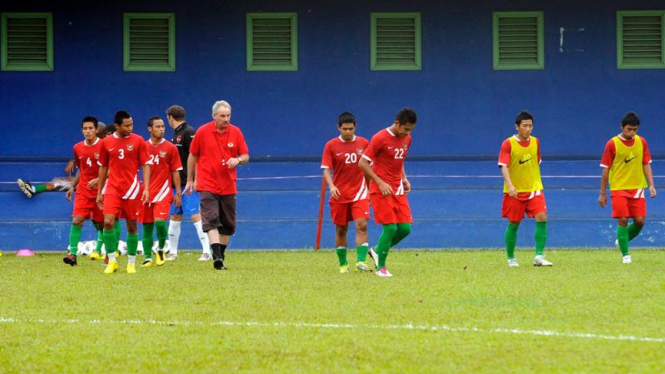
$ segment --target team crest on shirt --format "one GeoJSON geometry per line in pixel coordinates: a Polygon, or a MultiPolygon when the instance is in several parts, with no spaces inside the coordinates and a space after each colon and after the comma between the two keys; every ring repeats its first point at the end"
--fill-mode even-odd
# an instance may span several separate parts
{"type": "Polygon", "coordinates": [[[357,148],[356,152],[358,155],[362,155],[363,153],[363,149],[361,148],[357,148]]]}
{"type": "Polygon", "coordinates": [[[176,138],[176,143],[181,143],[182,137],[182,135],[178,135],[176,138]]]}
{"type": "Polygon", "coordinates": [[[166,158],[167,154],[167,152],[163,150],[161,150],[159,154],[160,158],[166,158]]]}
{"type": "Polygon", "coordinates": [[[403,148],[406,152],[408,149],[408,144],[406,143],[403,144],[403,148]]]}
{"type": "Polygon", "coordinates": [[[130,151],[131,151],[135,148],[134,147],[132,144],[128,144],[127,146],[127,150],[130,151]]]}
{"type": "Polygon", "coordinates": [[[99,153],[97,152],[94,153],[94,158],[97,159],[99,159],[99,153]]]}
{"type": "Polygon", "coordinates": [[[232,142],[228,142],[227,145],[229,148],[230,148],[234,146],[234,143],[232,142]]]}

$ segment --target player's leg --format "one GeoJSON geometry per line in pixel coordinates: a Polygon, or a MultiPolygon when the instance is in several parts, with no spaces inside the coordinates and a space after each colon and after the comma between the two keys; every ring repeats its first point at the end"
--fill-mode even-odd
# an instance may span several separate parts
{"type": "Polygon", "coordinates": [[[72,218],[72,223],[70,227],[69,240],[69,254],[63,258],[63,262],[71,266],[77,266],[77,255],[78,245],[81,238],[82,226],[85,220],[84,217],[75,214],[72,218]]]}
{"type": "Polygon", "coordinates": [[[150,267],[153,265],[152,252],[152,248],[154,240],[153,237],[154,221],[153,210],[151,205],[144,205],[141,216],[141,220],[143,228],[142,239],[142,243],[144,250],[145,259],[141,267],[150,267]]]}
{"type": "Polygon", "coordinates": [[[199,193],[193,192],[191,195],[183,196],[183,214],[189,215],[191,217],[192,223],[195,228],[202,250],[202,254],[198,261],[208,261],[212,260],[212,256],[210,248],[210,243],[207,235],[203,230],[203,225],[200,212],[200,198],[199,193]]]}
{"type": "Polygon", "coordinates": [[[379,238],[378,243],[376,247],[376,251],[378,255],[377,275],[381,275],[378,273],[387,273],[386,264],[387,259],[388,255],[392,242],[394,236],[397,231],[397,223],[390,223],[388,224],[383,224],[382,232],[379,238]]]}
{"type": "Polygon", "coordinates": [[[394,235],[391,244],[391,248],[395,246],[405,238],[411,233],[411,226],[412,219],[410,207],[407,199],[405,195],[395,196],[396,206],[397,222],[397,230],[394,235]]]}
{"type": "Polygon", "coordinates": [[[163,265],[166,260],[166,254],[164,250],[165,245],[168,234],[168,230],[167,225],[165,220],[155,220],[154,226],[155,225],[158,243],[157,256],[157,265],[163,265]]]}
{"type": "Polygon", "coordinates": [[[534,235],[536,246],[535,250],[536,254],[534,260],[534,266],[551,266],[554,264],[544,258],[544,249],[547,237],[547,214],[544,212],[540,212],[534,216],[535,222],[535,228],[534,235]]]}
{"type": "Polygon", "coordinates": [[[109,274],[116,272],[118,269],[116,254],[118,243],[115,226],[116,220],[116,216],[108,206],[110,202],[108,197],[105,197],[104,210],[104,229],[103,233],[104,245],[106,249],[106,255],[108,259],[108,263],[104,273],[109,274]]]}
{"type": "Polygon", "coordinates": [[[202,218],[203,228],[208,237],[213,257],[213,265],[215,269],[222,270],[224,267],[223,250],[227,247],[220,242],[220,235],[218,228],[222,226],[220,219],[221,209],[220,203],[218,200],[219,196],[218,196],[206,191],[200,192],[200,209],[202,218]]]}
{"type": "Polygon", "coordinates": [[[617,219],[617,238],[616,243],[620,250],[623,263],[631,263],[632,261],[629,250],[629,239],[628,224],[630,216],[629,198],[621,196],[611,196],[612,210],[612,217],[617,219]]]}
{"type": "Polygon", "coordinates": [[[631,241],[639,235],[644,225],[645,221],[645,217],[639,216],[635,217],[633,217],[633,222],[629,225],[628,226],[628,237],[629,241],[631,241]]]}
{"type": "Polygon", "coordinates": [[[126,271],[131,274],[136,272],[135,265],[139,239],[137,218],[141,216],[143,204],[138,198],[134,200],[124,200],[122,201],[125,220],[127,228],[127,247],[128,263],[126,271]]]}
{"type": "Polygon", "coordinates": [[[336,253],[340,269],[340,273],[348,273],[349,269],[347,258],[347,240],[346,236],[348,231],[348,224],[344,225],[335,225],[335,253],[336,253]]]}
{"type": "Polygon", "coordinates": [[[628,226],[628,233],[629,241],[633,240],[634,238],[638,236],[644,226],[646,214],[646,200],[643,198],[639,198],[637,199],[629,199],[629,214],[633,219],[633,223],[628,226]]]}
{"type": "Polygon", "coordinates": [[[356,237],[355,241],[356,249],[356,271],[372,271],[365,262],[367,257],[369,242],[367,228],[367,222],[369,219],[369,200],[365,199],[353,203],[351,211],[353,220],[354,220],[356,231],[356,237]]]}
{"type": "Polygon", "coordinates": [[[508,219],[508,225],[504,234],[504,239],[508,261],[508,265],[512,267],[519,267],[515,254],[515,250],[517,238],[517,233],[520,223],[524,216],[526,210],[527,202],[518,200],[515,198],[511,197],[507,194],[504,194],[502,202],[502,217],[508,219]]]}
{"type": "Polygon", "coordinates": [[[92,221],[97,231],[97,239],[96,246],[93,252],[90,256],[90,260],[97,260],[101,258],[101,250],[103,243],[103,237],[104,217],[103,213],[97,206],[95,199],[90,199],[93,209],[92,216],[92,221]]]}
{"type": "Polygon", "coordinates": [[[230,237],[235,234],[236,226],[236,195],[223,195],[219,197],[219,209],[220,211],[219,218],[221,225],[216,229],[219,233],[219,248],[221,255],[217,260],[213,261],[213,266],[218,270],[227,270],[225,252],[230,242],[230,237]]]}
{"type": "Polygon", "coordinates": [[[189,197],[187,194],[182,194],[181,207],[176,207],[176,205],[172,203],[170,210],[170,215],[168,231],[169,249],[169,253],[166,260],[172,261],[176,259],[178,254],[179,244],[179,240],[181,232],[181,225],[185,208],[189,197]]]}

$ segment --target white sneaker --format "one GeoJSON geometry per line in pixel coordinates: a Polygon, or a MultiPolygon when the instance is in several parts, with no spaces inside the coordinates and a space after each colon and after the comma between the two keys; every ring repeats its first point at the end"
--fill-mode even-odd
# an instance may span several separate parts
{"type": "Polygon", "coordinates": [[[386,267],[384,267],[377,271],[376,274],[377,276],[382,277],[392,277],[393,275],[388,271],[386,267]]]}
{"type": "Polygon", "coordinates": [[[533,264],[534,266],[545,267],[553,266],[553,263],[548,261],[544,259],[544,256],[540,255],[542,256],[536,256],[534,259],[533,264]]]}
{"type": "Polygon", "coordinates": [[[631,264],[632,262],[632,260],[631,255],[625,255],[627,256],[623,256],[622,260],[623,264],[631,264]]]}
{"type": "Polygon", "coordinates": [[[177,259],[177,255],[171,254],[170,253],[166,256],[165,260],[168,261],[175,261],[177,259]]]}
{"type": "Polygon", "coordinates": [[[378,269],[378,265],[379,257],[377,252],[375,252],[374,247],[370,247],[368,251],[368,253],[371,259],[374,261],[375,265],[375,269],[378,269]]]}
{"type": "Polygon", "coordinates": [[[212,255],[209,253],[203,253],[198,259],[198,261],[211,261],[212,259],[212,255]]]}
{"type": "Polygon", "coordinates": [[[508,266],[511,267],[519,267],[519,265],[517,259],[508,259],[508,266]]]}

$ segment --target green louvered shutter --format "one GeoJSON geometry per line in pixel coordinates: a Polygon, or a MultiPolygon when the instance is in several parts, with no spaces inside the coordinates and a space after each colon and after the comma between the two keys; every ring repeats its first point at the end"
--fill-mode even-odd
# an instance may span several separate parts
{"type": "Polygon", "coordinates": [[[543,12],[493,12],[493,66],[495,70],[533,70],[544,69],[544,29],[543,12]]]}
{"type": "Polygon", "coordinates": [[[124,18],[124,71],[160,71],[164,72],[175,71],[175,15],[171,13],[125,13],[124,18]]]}
{"type": "Polygon", "coordinates": [[[663,37],[665,30],[665,11],[619,11],[617,14],[617,35],[618,69],[654,69],[665,68],[665,40],[663,37]]]}
{"type": "Polygon", "coordinates": [[[247,70],[252,71],[298,71],[297,25],[297,13],[247,13],[247,70]]]}
{"type": "Polygon", "coordinates": [[[421,17],[420,13],[371,13],[371,70],[421,70],[421,17]]]}
{"type": "Polygon", "coordinates": [[[52,71],[54,67],[53,60],[53,25],[51,13],[3,13],[2,18],[2,29],[0,38],[1,50],[1,67],[3,71],[52,71]]]}

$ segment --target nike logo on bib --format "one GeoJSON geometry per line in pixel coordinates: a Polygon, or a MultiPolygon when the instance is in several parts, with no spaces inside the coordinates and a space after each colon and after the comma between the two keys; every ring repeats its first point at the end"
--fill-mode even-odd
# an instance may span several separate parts
{"type": "Polygon", "coordinates": [[[532,159],[529,159],[525,160],[519,160],[519,164],[523,164],[531,160],[532,159]]]}
{"type": "Polygon", "coordinates": [[[633,158],[626,158],[624,161],[626,164],[630,162],[636,158],[636,156],[631,157],[633,158]]]}

